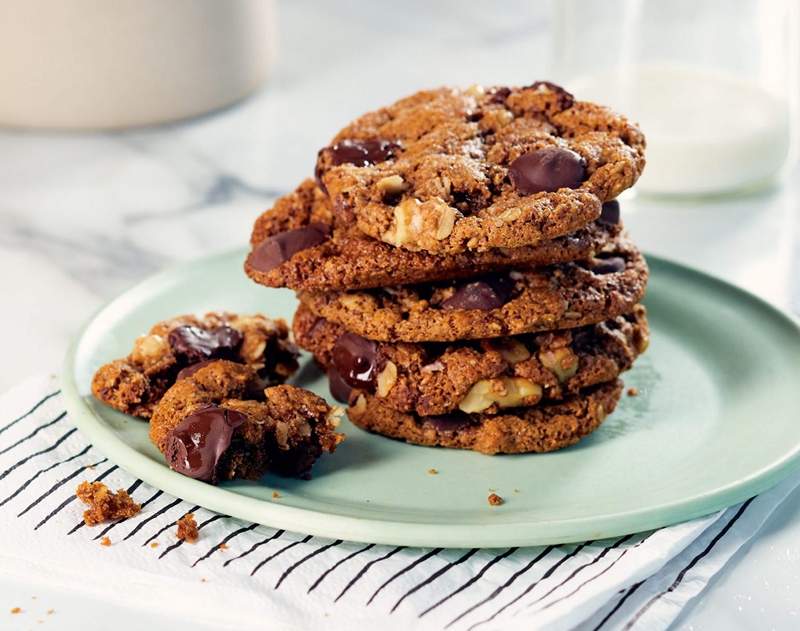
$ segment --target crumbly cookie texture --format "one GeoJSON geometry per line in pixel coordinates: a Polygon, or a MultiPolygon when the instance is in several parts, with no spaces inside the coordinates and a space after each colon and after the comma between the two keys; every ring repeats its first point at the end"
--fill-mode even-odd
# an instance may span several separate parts
{"type": "Polygon", "coordinates": [[[617,380],[584,391],[567,400],[543,406],[513,409],[504,414],[486,415],[464,413],[423,417],[396,411],[375,396],[360,394],[348,410],[348,416],[354,424],[368,431],[420,445],[474,450],[486,454],[541,452],[553,451],[574,444],[598,428],[605,418],[614,410],[622,392],[623,384],[617,380]]]}
{"type": "Polygon", "coordinates": [[[532,245],[572,232],[599,217],[602,203],[613,199],[636,182],[644,166],[645,140],[637,126],[605,107],[577,100],[562,88],[547,82],[537,82],[529,86],[456,89],[444,88],[422,91],[379,110],[361,116],[337,134],[330,145],[319,151],[316,171],[319,182],[330,195],[335,212],[346,221],[354,217],[359,228],[368,235],[406,249],[443,253],[532,245]]]}
{"type": "Polygon", "coordinates": [[[103,522],[133,517],[140,512],[141,506],[132,499],[126,490],[122,489],[113,492],[104,484],[100,482],[92,482],[84,481],[79,484],[76,490],[76,495],[78,499],[89,507],[83,514],[84,523],[88,526],[93,526],[103,522]]]}
{"type": "Polygon", "coordinates": [[[185,315],[162,321],[154,325],[147,334],[136,339],[131,353],[125,358],[113,361],[99,368],[92,379],[92,391],[95,397],[119,411],[149,419],[155,406],[170,386],[208,361],[226,359],[246,364],[256,371],[265,386],[283,382],[297,370],[297,349],[289,339],[289,328],[283,319],[272,320],[260,314],[248,315],[211,312],[200,318],[190,315],[185,315]]]}
{"type": "Polygon", "coordinates": [[[196,543],[199,538],[199,529],[193,513],[188,513],[176,521],[177,528],[176,535],[177,539],[191,543],[196,543]]]}
{"type": "Polygon", "coordinates": [[[314,462],[324,453],[332,453],[344,437],[335,431],[340,411],[309,391],[289,385],[279,385],[263,389],[261,380],[254,369],[246,365],[223,360],[209,363],[190,376],[176,382],[165,394],[154,410],[150,423],[150,439],[165,456],[170,467],[187,476],[213,483],[238,478],[257,479],[268,471],[292,476],[307,477],[314,462]]]}
{"type": "Polygon", "coordinates": [[[416,342],[503,337],[530,332],[577,327],[602,321],[631,311],[643,298],[649,270],[641,253],[626,238],[619,238],[605,247],[592,260],[561,264],[535,270],[502,272],[465,281],[396,287],[357,291],[299,292],[299,298],[314,314],[341,325],[350,331],[371,340],[416,342]]]}
{"type": "Polygon", "coordinates": [[[645,306],[638,305],[628,314],[576,329],[552,331],[506,338],[498,338],[442,344],[373,342],[349,333],[341,326],[318,317],[301,304],[295,315],[293,329],[298,344],[310,352],[331,377],[333,395],[348,403],[362,393],[374,395],[392,409],[421,416],[438,415],[459,410],[469,413],[496,414],[507,408],[528,407],[574,396],[586,387],[615,380],[648,347],[649,335],[645,306]]]}
{"type": "Polygon", "coordinates": [[[447,255],[397,248],[367,236],[352,223],[333,219],[330,199],[310,180],[306,180],[294,192],[281,198],[255,221],[251,237],[251,251],[245,263],[245,271],[251,279],[265,286],[315,290],[357,289],[425,282],[474,276],[480,273],[516,267],[530,267],[589,258],[620,233],[619,208],[616,201],[605,203],[601,218],[573,233],[537,245],[514,248],[495,248],[482,251],[468,251],[447,255]]]}

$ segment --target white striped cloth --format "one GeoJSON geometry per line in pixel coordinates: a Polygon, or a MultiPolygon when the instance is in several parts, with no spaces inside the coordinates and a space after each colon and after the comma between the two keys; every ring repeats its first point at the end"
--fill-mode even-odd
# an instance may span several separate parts
{"type": "Polygon", "coordinates": [[[166,494],[125,473],[95,449],[70,422],[53,376],[31,379],[0,398],[0,522],[5,543],[0,548],[0,573],[82,591],[112,602],[135,604],[228,628],[298,629],[302,628],[403,630],[416,629],[488,630],[493,629],[658,629],[667,628],[687,602],[696,596],[742,544],[754,535],[775,507],[800,481],[797,475],[764,494],[709,517],[654,531],[607,540],[547,547],[495,549],[420,549],[329,540],[275,529],[216,514],[166,494]],[[113,489],[126,488],[144,509],[133,519],[89,528],[82,524],[83,505],[74,497],[75,488],[81,480],[102,481],[113,489]],[[175,521],[187,512],[195,512],[201,538],[194,546],[175,539],[175,521]],[[107,535],[113,545],[102,547],[99,541],[107,535]]]}

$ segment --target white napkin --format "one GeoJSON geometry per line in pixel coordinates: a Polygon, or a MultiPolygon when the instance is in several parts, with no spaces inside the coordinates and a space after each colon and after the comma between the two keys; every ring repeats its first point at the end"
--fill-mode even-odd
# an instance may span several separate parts
{"type": "Polygon", "coordinates": [[[759,528],[778,504],[800,483],[797,475],[764,494],[711,516],[663,529],[608,540],[558,546],[500,549],[420,549],[333,541],[270,528],[219,515],[160,492],[119,469],[88,443],[66,414],[55,376],[28,380],[0,398],[0,519],[4,543],[0,548],[0,573],[85,591],[110,602],[139,603],[150,611],[159,610],[228,628],[303,629],[307,628],[399,630],[418,629],[487,630],[494,629],[655,629],[667,627],[685,605],[759,528]],[[74,496],[76,486],[83,480],[101,480],[112,489],[126,488],[144,508],[136,518],[88,528],[82,522],[83,505],[74,496]],[[195,513],[201,537],[195,545],[177,541],[175,521],[187,512],[195,513]],[[99,545],[106,535],[113,545],[99,545]]]}

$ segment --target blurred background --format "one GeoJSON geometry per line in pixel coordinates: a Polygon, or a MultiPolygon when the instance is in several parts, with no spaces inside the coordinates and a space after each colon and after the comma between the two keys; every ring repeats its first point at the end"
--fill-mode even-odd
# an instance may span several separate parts
{"type": "Polygon", "coordinates": [[[0,6],[0,283],[6,306],[0,325],[10,332],[16,369],[0,371],[0,388],[60,361],[69,338],[95,308],[135,282],[170,263],[244,245],[256,214],[311,173],[317,151],[349,119],[422,88],[446,84],[527,84],[539,79],[557,80],[581,98],[600,100],[639,120],[649,141],[648,167],[638,188],[623,201],[625,220],[633,235],[648,251],[695,264],[755,291],[777,304],[798,307],[797,185],[798,3],[794,0],[605,0],[508,1],[496,4],[474,1],[409,2],[217,0],[80,0],[55,4],[40,0],[6,0],[0,6]]]}

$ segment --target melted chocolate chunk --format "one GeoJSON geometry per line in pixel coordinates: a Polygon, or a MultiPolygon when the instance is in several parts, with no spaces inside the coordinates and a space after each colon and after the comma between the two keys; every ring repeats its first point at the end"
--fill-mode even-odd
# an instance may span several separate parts
{"type": "Polygon", "coordinates": [[[477,423],[467,414],[460,412],[455,412],[449,414],[423,417],[423,422],[428,425],[441,432],[455,432],[466,428],[477,423]]]}
{"type": "Polygon", "coordinates": [[[170,467],[174,470],[189,477],[209,482],[216,483],[218,477],[217,472],[220,460],[231,444],[234,430],[245,422],[247,417],[239,412],[211,405],[199,409],[185,417],[170,433],[167,440],[166,458],[170,467]]]}
{"type": "Polygon", "coordinates": [[[540,87],[544,87],[558,95],[558,102],[561,110],[567,109],[573,106],[574,102],[574,96],[562,87],[549,81],[537,81],[527,87],[531,89],[537,89],[540,87]]]}
{"type": "Polygon", "coordinates": [[[385,140],[374,139],[372,140],[344,140],[328,148],[328,154],[333,165],[338,165],[347,163],[359,166],[367,166],[385,161],[393,156],[400,147],[397,143],[385,140]]]}
{"type": "Polygon", "coordinates": [[[502,307],[512,296],[515,282],[507,275],[488,276],[480,280],[474,281],[462,286],[450,297],[441,303],[441,308],[446,310],[459,309],[469,309],[492,310],[502,307]]]}
{"type": "Polygon", "coordinates": [[[338,371],[335,366],[331,365],[327,371],[327,375],[329,382],[329,389],[332,396],[338,401],[344,403],[349,403],[349,400],[352,390],[351,386],[345,382],[341,375],[338,371]]]}
{"type": "Polygon", "coordinates": [[[210,330],[206,330],[190,325],[182,325],[172,330],[168,337],[169,344],[177,357],[185,364],[192,364],[211,359],[229,359],[236,360],[236,353],[242,342],[242,335],[237,330],[225,325],[210,330]]]}
{"type": "Polygon", "coordinates": [[[204,367],[218,360],[212,359],[198,362],[184,368],[178,372],[176,379],[179,380],[184,379],[190,377],[204,367]]]}
{"type": "Polygon", "coordinates": [[[528,195],[544,191],[553,192],[563,188],[577,189],[586,176],[586,162],[580,155],[571,150],[555,147],[548,147],[529,153],[523,154],[511,163],[509,170],[509,176],[514,186],[521,195],[528,195]]]}
{"type": "Polygon", "coordinates": [[[601,214],[597,221],[600,223],[608,225],[617,225],[620,221],[620,206],[618,200],[612,200],[604,203],[602,206],[601,214]]]}
{"type": "Polygon", "coordinates": [[[255,248],[250,259],[251,264],[257,271],[267,272],[277,267],[298,252],[313,247],[327,240],[330,233],[330,226],[320,223],[312,223],[301,228],[286,231],[272,236],[266,239],[255,248]]]}
{"type": "Polygon", "coordinates": [[[604,258],[596,258],[593,262],[591,271],[596,274],[604,274],[617,273],[623,271],[626,266],[625,260],[623,258],[616,256],[611,256],[604,258]]]}
{"type": "Polygon", "coordinates": [[[370,391],[374,391],[378,367],[377,345],[374,341],[368,340],[353,333],[347,332],[338,338],[332,350],[332,359],[333,365],[343,381],[352,387],[364,389],[370,391]]]}
{"type": "Polygon", "coordinates": [[[511,92],[510,88],[506,87],[498,87],[493,90],[489,98],[489,103],[504,103],[507,98],[511,92]]]}

